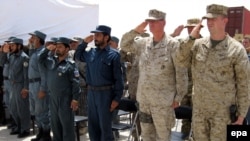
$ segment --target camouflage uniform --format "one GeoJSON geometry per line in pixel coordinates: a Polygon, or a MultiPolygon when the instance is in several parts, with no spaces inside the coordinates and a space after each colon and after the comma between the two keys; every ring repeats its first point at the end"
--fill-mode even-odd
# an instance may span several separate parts
{"type": "Polygon", "coordinates": [[[171,106],[174,100],[181,101],[183,95],[186,94],[187,87],[187,76],[186,74],[187,70],[176,66],[175,61],[175,50],[179,45],[178,41],[167,35],[157,44],[153,46],[153,37],[148,37],[135,40],[133,39],[139,34],[133,30],[124,35],[121,42],[121,47],[124,51],[134,53],[139,57],[139,76],[137,94],[137,101],[139,102],[140,118],[141,125],[142,129],[142,137],[144,141],[154,141],[152,140],[163,141],[170,140],[170,136],[171,130],[175,123],[175,119],[174,112],[171,106]]]}
{"type": "MultiPolygon", "coordinates": [[[[138,58],[135,54],[130,52],[126,52],[122,50],[120,52],[122,61],[125,62],[129,63],[131,65],[127,65],[126,69],[126,73],[128,84],[128,88],[129,98],[136,101],[137,85],[138,87],[139,71],[138,58]]],[[[137,126],[139,136],[140,134],[141,136],[141,128],[139,118],[137,118],[136,124],[137,126]]],[[[134,140],[138,140],[138,138],[136,134],[136,131],[133,131],[132,135],[134,138],[134,140]]],[[[135,114],[134,112],[132,117],[133,119],[135,118],[135,114]]]]}
{"type": "Polygon", "coordinates": [[[178,63],[187,67],[191,66],[193,82],[193,115],[192,126],[195,140],[200,141],[226,141],[226,126],[230,123],[229,110],[230,105],[237,103],[238,105],[238,115],[245,117],[249,104],[248,95],[249,91],[248,86],[249,74],[249,65],[247,55],[242,45],[231,37],[227,35],[225,39],[214,47],[213,47],[209,37],[193,40],[187,40],[181,43],[181,47],[177,50],[177,63],[178,63]]]}
{"type": "MultiPolygon", "coordinates": [[[[188,68],[188,92],[183,98],[181,101],[181,106],[187,106],[192,107],[192,89],[193,85],[192,78],[191,68],[188,68]]],[[[191,120],[189,119],[182,119],[182,121],[181,132],[185,135],[189,135],[191,128],[191,120]]]]}
{"type": "MultiPolygon", "coordinates": [[[[188,92],[183,98],[181,102],[182,107],[183,106],[187,106],[192,107],[192,91],[193,85],[192,78],[191,67],[189,67],[188,70],[188,92]]],[[[184,138],[188,137],[189,133],[190,135],[191,127],[191,119],[182,119],[182,121],[181,132],[182,132],[184,136],[183,136],[184,138]]],[[[185,28],[187,28],[189,34],[190,32],[189,30],[193,28],[199,23],[200,23],[200,19],[196,18],[192,18],[187,20],[187,25],[186,23],[185,28]]],[[[180,43],[181,42],[185,39],[179,39],[180,43]]],[[[200,37],[201,38],[202,38],[201,34],[200,37]]]]}

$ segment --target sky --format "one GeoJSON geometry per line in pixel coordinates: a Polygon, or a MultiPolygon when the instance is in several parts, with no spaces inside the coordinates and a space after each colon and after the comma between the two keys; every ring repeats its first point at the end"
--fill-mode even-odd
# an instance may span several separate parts
{"type": "MultiPolygon", "coordinates": [[[[187,22],[187,19],[194,18],[200,18],[206,14],[206,6],[212,4],[221,4],[230,7],[234,7],[243,6],[249,10],[250,10],[250,0],[96,0],[99,4],[99,24],[109,25],[112,29],[112,35],[116,36],[119,38],[121,38],[123,34],[133,29],[142,22],[143,22],[148,15],[148,11],[151,9],[157,9],[166,12],[166,21],[165,32],[168,34],[172,33],[177,26],[183,24],[184,26],[187,22]]],[[[203,22],[204,27],[201,31],[202,36],[208,36],[209,34],[206,25],[206,19],[203,22]]],[[[183,30],[180,37],[187,37],[187,30],[183,30]]]]}
{"type": "MultiPolygon", "coordinates": [[[[0,43],[5,40],[11,35],[17,36],[26,40],[30,36],[26,33],[38,29],[48,34],[48,36],[57,36],[62,35],[70,37],[74,35],[85,37],[98,25],[109,25],[112,29],[111,34],[120,38],[127,32],[133,29],[141,23],[147,18],[150,9],[157,9],[166,13],[166,21],[165,32],[170,35],[174,30],[174,29],[180,25],[184,25],[187,23],[187,19],[194,18],[200,18],[206,14],[206,6],[212,4],[221,4],[230,7],[236,7],[243,6],[249,10],[250,10],[250,0],[45,0],[36,0],[36,2],[33,0],[0,0],[0,17],[5,20],[0,21],[0,43]],[[91,6],[97,7],[96,12],[90,10],[91,6]],[[37,16],[38,11],[42,12],[45,17],[40,18],[41,13],[37,16]],[[56,12],[60,13],[60,16],[52,17],[56,12]],[[58,11],[52,7],[52,4],[61,10],[58,11]],[[56,23],[63,20],[63,24],[59,23],[55,28],[56,23]],[[50,4],[51,7],[45,6],[40,4],[50,4]],[[22,10],[22,12],[16,12],[17,8],[22,10]],[[28,14],[21,14],[24,12],[28,12],[28,14]],[[67,25],[72,25],[69,27],[64,27],[67,25]],[[25,2],[30,4],[26,6],[25,2]],[[85,8],[85,5],[91,4],[85,8]],[[74,9],[71,11],[66,11],[70,9],[74,9]],[[62,7],[68,8],[64,10],[62,7]],[[54,9],[54,13],[50,11],[54,9]],[[73,17],[77,19],[69,19],[73,17]],[[50,17],[50,21],[46,19],[50,17]],[[63,29],[59,28],[63,25],[63,29]],[[80,11],[84,9],[87,11],[80,11]],[[12,11],[14,7],[15,11],[12,11]],[[21,20],[18,22],[14,21],[21,20]],[[63,12],[59,11],[63,10],[63,12]],[[60,18],[60,20],[56,19],[60,18]],[[39,22],[39,20],[43,21],[39,22]]],[[[204,37],[209,35],[206,24],[206,20],[203,21],[204,28],[202,28],[201,33],[204,37]]],[[[180,38],[188,36],[187,30],[183,30],[180,36],[180,38]]],[[[149,32],[147,26],[146,30],[149,32]]]]}

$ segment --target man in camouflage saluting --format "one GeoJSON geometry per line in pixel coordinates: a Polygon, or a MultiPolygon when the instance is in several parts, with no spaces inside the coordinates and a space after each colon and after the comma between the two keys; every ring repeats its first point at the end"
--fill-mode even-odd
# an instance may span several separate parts
{"type": "Polygon", "coordinates": [[[139,102],[140,118],[142,133],[143,141],[165,141],[170,140],[171,129],[174,125],[175,119],[173,108],[179,107],[179,103],[187,91],[187,69],[181,68],[176,66],[175,57],[175,51],[179,46],[179,42],[170,36],[165,34],[164,29],[166,21],[165,20],[165,13],[155,9],[149,10],[149,17],[137,27],[129,32],[123,35],[121,42],[121,47],[123,51],[134,53],[139,57],[139,77],[137,93],[137,101],[139,102]],[[149,25],[150,33],[152,31],[153,37],[140,38],[136,40],[135,39],[138,35],[143,34],[147,25],[149,25]]]}
{"type": "Polygon", "coordinates": [[[227,130],[226,127],[231,122],[230,118],[229,107],[233,104],[237,104],[238,113],[238,117],[237,121],[231,124],[237,125],[241,125],[247,112],[249,104],[248,94],[249,94],[248,82],[249,78],[249,64],[247,55],[243,46],[236,40],[232,38],[225,32],[225,28],[228,21],[227,14],[227,7],[222,5],[212,4],[207,6],[207,14],[202,18],[207,20],[207,26],[211,36],[198,39],[200,34],[199,33],[201,26],[200,22],[193,30],[188,38],[181,43],[181,47],[177,51],[177,63],[190,68],[191,65],[193,82],[193,96],[192,94],[193,110],[192,120],[193,138],[197,141],[226,141],[227,130]]]}
{"type": "MultiPolygon", "coordinates": [[[[191,67],[189,67],[188,70],[188,92],[183,98],[181,102],[181,106],[187,106],[192,107],[192,93],[193,83],[192,78],[191,67]]],[[[192,18],[187,20],[187,24],[184,26],[182,25],[177,27],[176,30],[170,35],[173,37],[179,36],[183,29],[186,28],[189,35],[193,29],[196,25],[200,23],[200,19],[196,18],[192,18]]],[[[185,139],[187,139],[189,137],[191,129],[191,119],[182,119],[182,122],[181,131],[183,134],[182,138],[185,139]]],[[[180,43],[181,42],[185,39],[179,39],[180,43]]],[[[202,38],[201,34],[199,37],[200,38],[202,38]]],[[[201,29],[203,26],[204,25],[201,25],[201,29]]]]}

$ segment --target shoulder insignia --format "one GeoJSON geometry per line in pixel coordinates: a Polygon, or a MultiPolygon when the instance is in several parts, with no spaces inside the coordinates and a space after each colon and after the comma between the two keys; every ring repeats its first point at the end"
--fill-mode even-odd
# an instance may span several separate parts
{"type": "Polygon", "coordinates": [[[80,75],[78,70],[76,68],[74,71],[74,75],[75,77],[79,77],[80,75]]]}
{"type": "Polygon", "coordinates": [[[23,62],[23,66],[26,67],[28,67],[28,62],[24,61],[26,62],[23,62]]]}

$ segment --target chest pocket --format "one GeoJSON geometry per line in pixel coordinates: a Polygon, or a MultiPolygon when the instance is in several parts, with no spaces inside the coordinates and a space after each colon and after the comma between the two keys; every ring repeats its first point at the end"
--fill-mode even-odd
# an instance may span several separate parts
{"type": "Polygon", "coordinates": [[[59,78],[63,78],[67,77],[67,73],[68,67],[67,65],[65,66],[58,66],[57,71],[57,77],[59,78]]]}
{"type": "Polygon", "coordinates": [[[231,63],[230,58],[225,58],[223,59],[213,63],[214,67],[214,70],[213,70],[215,74],[217,81],[222,82],[227,81],[234,76],[231,76],[234,74],[231,72],[235,72],[233,70],[233,65],[231,63]]]}
{"type": "Polygon", "coordinates": [[[171,65],[171,55],[170,51],[167,50],[167,48],[161,48],[157,50],[156,51],[153,58],[151,59],[156,61],[154,61],[154,65],[158,66],[153,68],[160,70],[164,70],[168,69],[171,65]]]}
{"type": "Polygon", "coordinates": [[[105,58],[107,59],[102,59],[101,62],[101,75],[106,78],[111,79],[113,79],[113,66],[112,59],[110,58],[105,58]]]}
{"type": "Polygon", "coordinates": [[[107,72],[111,72],[112,71],[112,67],[113,63],[112,65],[112,59],[110,58],[105,58],[101,59],[101,67],[102,71],[107,72]]]}

